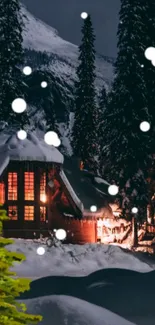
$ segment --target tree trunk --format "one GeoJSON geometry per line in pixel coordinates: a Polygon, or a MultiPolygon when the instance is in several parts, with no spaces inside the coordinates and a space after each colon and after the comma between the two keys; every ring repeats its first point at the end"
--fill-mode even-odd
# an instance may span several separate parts
{"type": "Polygon", "coordinates": [[[132,220],[132,246],[134,247],[138,246],[138,236],[137,221],[136,219],[133,215],[132,220]]]}

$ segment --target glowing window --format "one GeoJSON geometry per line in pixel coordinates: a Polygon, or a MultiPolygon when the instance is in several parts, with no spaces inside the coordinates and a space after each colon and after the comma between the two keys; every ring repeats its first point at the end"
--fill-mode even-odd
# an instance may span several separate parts
{"type": "Polygon", "coordinates": [[[32,172],[25,172],[24,175],[24,199],[28,201],[33,201],[34,199],[34,173],[32,172]]]}
{"type": "Polygon", "coordinates": [[[8,200],[13,201],[17,200],[17,173],[11,172],[9,173],[8,174],[8,200]]]}
{"type": "Polygon", "coordinates": [[[5,188],[4,183],[0,183],[0,203],[2,206],[5,202],[5,188]]]}
{"type": "Polygon", "coordinates": [[[46,207],[40,206],[40,220],[41,222],[45,222],[46,220],[46,207]]]}
{"type": "Polygon", "coordinates": [[[80,163],[80,170],[83,170],[84,168],[84,164],[82,160],[80,163]]]}
{"type": "Polygon", "coordinates": [[[18,220],[18,210],[17,206],[8,206],[8,216],[10,219],[11,220],[18,220]]]}
{"type": "Polygon", "coordinates": [[[46,203],[46,173],[44,173],[41,175],[40,182],[40,201],[44,203],[46,203]]]}
{"type": "Polygon", "coordinates": [[[27,221],[33,221],[34,219],[34,206],[25,206],[24,209],[24,220],[27,221]]]}

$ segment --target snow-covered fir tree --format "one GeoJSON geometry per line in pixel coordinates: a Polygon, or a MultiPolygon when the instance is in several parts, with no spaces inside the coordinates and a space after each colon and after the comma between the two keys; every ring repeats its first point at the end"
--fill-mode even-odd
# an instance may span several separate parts
{"type": "MultiPolygon", "coordinates": [[[[144,57],[143,58],[143,63],[142,61],[145,76],[145,80],[147,88],[148,109],[151,116],[151,124],[152,144],[152,153],[155,154],[155,58],[152,63],[144,57]]],[[[145,14],[145,22],[146,20],[145,28],[145,32],[147,36],[147,40],[145,50],[149,47],[155,47],[155,17],[154,13],[155,9],[155,1],[153,0],[147,0],[145,5],[146,9],[145,14]]]]}
{"type": "Polygon", "coordinates": [[[100,158],[101,164],[101,171],[111,183],[116,183],[119,187],[119,193],[123,208],[126,216],[130,215],[132,207],[137,207],[139,211],[139,216],[142,217],[146,216],[146,208],[148,200],[148,189],[146,180],[148,169],[150,146],[150,133],[145,133],[140,130],[139,126],[142,121],[149,121],[149,117],[147,105],[147,90],[145,80],[143,67],[141,66],[144,60],[144,52],[146,44],[145,23],[144,17],[145,15],[145,3],[140,0],[121,0],[120,19],[118,29],[118,55],[115,66],[115,77],[111,93],[110,94],[107,107],[104,114],[103,145],[100,158]]]}
{"type": "Polygon", "coordinates": [[[106,90],[104,84],[101,90],[101,92],[99,98],[99,110],[104,112],[104,111],[106,107],[107,95],[106,90]]]}
{"type": "Polygon", "coordinates": [[[98,128],[98,134],[99,148],[103,146],[103,136],[104,120],[104,112],[106,108],[107,102],[107,95],[106,90],[104,84],[101,90],[99,98],[98,113],[98,124],[97,122],[98,128]]]}
{"type": "Polygon", "coordinates": [[[21,125],[27,123],[27,116],[25,112],[22,114],[18,114],[14,113],[12,109],[11,104],[13,100],[19,97],[23,98],[24,86],[22,80],[22,73],[19,68],[22,63],[22,56],[23,52],[22,47],[22,31],[23,25],[22,18],[20,10],[20,5],[19,0],[4,0],[0,2],[0,121],[4,120],[12,125],[17,123],[21,125]]]}
{"type": "MultiPolygon", "coordinates": [[[[25,83],[27,83],[28,87],[26,97],[26,99],[32,107],[37,107],[37,110],[41,110],[44,111],[47,128],[51,130],[55,130],[56,124],[56,116],[55,112],[56,106],[54,101],[56,96],[54,96],[55,84],[55,79],[52,79],[52,74],[45,70],[40,70],[35,70],[31,75],[27,77],[26,75],[25,79],[25,83]],[[42,89],[41,84],[44,79],[47,83],[47,87],[43,88],[42,89]]],[[[36,123],[35,127],[39,127],[40,121],[36,121],[36,123]]],[[[32,116],[31,117],[33,116],[34,112],[32,112],[32,116]]]]}
{"type": "Polygon", "coordinates": [[[75,120],[72,132],[72,143],[73,151],[74,155],[82,160],[85,168],[88,168],[92,170],[96,170],[96,164],[97,166],[96,158],[98,149],[97,142],[97,111],[95,85],[94,86],[95,78],[95,51],[94,44],[95,38],[90,15],[84,21],[82,29],[82,40],[81,44],[79,48],[79,64],[77,70],[77,81],[75,84],[75,120]]]}

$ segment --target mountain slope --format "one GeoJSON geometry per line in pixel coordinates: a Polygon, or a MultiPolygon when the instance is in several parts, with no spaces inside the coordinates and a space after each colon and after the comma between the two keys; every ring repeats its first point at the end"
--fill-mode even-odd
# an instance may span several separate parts
{"type": "MultiPolygon", "coordinates": [[[[27,101],[31,126],[45,131],[45,127],[47,116],[56,116],[57,129],[59,130],[62,143],[61,151],[68,155],[72,155],[72,149],[70,143],[70,137],[73,119],[72,112],[74,112],[74,84],[76,77],[76,69],[78,62],[78,47],[75,45],[64,40],[59,36],[57,31],[40,20],[36,18],[22,5],[21,8],[25,25],[23,33],[23,45],[25,52],[25,65],[30,65],[34,73],[29,77],[24,78],[28,88],[28,92],[27,101]],[[40,84],[43,80],[47,81],[50,80],[48,84],[49,85],[47,90],[41,89],[40,84]],[[50,97],[50,101],[48,101],[48,97],[50,97]]],[[[96,81],[96,90],[98,95],[104,83],[107,90],[108,90],[113,78],[113,60],[109,58],[100,55],[96,55],[96,72],[97,76],[96,81]]]]}
{"type": "MultiPolygon", "coordinates": [[[[78,50],[77,46],[64,40],[59,36],[57,31],[40,20],[36,18],[30,13],[27,10],[23,5],[22,7],[22,11],[24,18],[25,29],[23,33],[24,43],[24,48],[42,52],[46,51],[50,56],[51,59],[50,68],[51,71],[58,74],[63,79],[69,83],[73,82],[75,78],[75,67],[77,66],[78,50]]],[[[106,60],[100,55],[96,55],[96,64],[97,78],[96,83],[97,87],[101,87],[104,82],[106,87],[111,83],[113,76],[113,68],[112,63],[107,62],[111,60],[106,60]]]]}

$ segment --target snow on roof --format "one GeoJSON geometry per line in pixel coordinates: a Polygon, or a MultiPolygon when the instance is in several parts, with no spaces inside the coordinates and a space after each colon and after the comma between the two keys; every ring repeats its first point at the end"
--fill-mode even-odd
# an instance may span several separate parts
{"type": "Polygon", "coordinates": [[[1,133],[0,136],[0,176],[4,170],[7,166],[9,162],[10,161],[14,160],[15,161],[36,161],[53,162],[61,164],[63,164],[64,159],[63,156],[55,147],[47,145],[44,141],[44,139],[38,138],[34,133],[28,132],[27,137],[25,140],[21,140],[18,138],[16,133],[14,133],[10,135],[10,133],[1,133]]]}
{"type": "Polygon", "coordinates": [[[94,182],[94,176],[90,174],[90,177],[86,177],[87,173],[86,171],[86,175],[79,169],[78,165],[77,160],[69,157],[65,157],[64,162],[63,169],[69,183],[71,189],[73,188],[79,201],[82,202],[83,206],[84,206],[83,211],[86,210],[90,210],[91,205],[95,205],[97,206],[97,210],[99,210],[105,206],[107,206],[108,196],[108,188],[107,184],[103,183],[104,184],[99,184],[96,182],[94,182]],[[99,189],[98,191],[98,187],[100,187],[99,189]]]}
{"type": "Polygon", "coordinates": [[[94,179],[98,184],[102,184],[102,183],[107,185],[110,186],[110,184],[102,178],[98,176],[99,177],[95,177],[94,179]]]}
{"type": "Polygon", "coordinates": [[[69,182],[64,172],[62,171],[64,170],[61,170],[59,175],[60,175],[61,178],[66,187],[70,194],[77,207],[78,207],[81,212],[83,212],[84,208],[82,203],[77,196],[69,182]]]}

